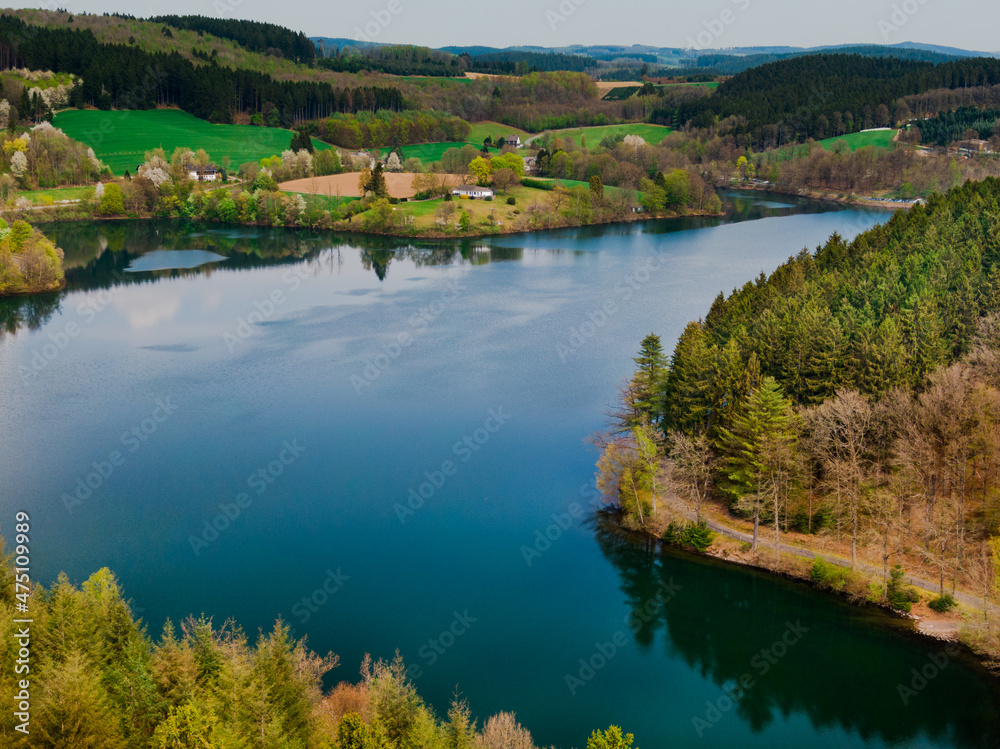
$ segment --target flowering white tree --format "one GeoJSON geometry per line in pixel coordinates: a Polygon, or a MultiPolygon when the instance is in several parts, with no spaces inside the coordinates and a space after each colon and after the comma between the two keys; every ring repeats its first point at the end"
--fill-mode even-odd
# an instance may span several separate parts
{"type": "Polygon", "coordinates": [[[289,149],[282,152],[281,157],[282,169],[290,175],[294,175],[296,164],[296,153],[289,149]]]}
{"type": "Polygon", "coordinates": [[[313,173],[313,156],[306,149],[300,149],[295,156],[295,175],[300,178],[311,176],[313,173]]]}
{"type": "Polygon", "coordinates": [[[11,172],[15,177],[19,178],[23,177],[27,170],[28,166],[27,158],[24,152],[20,151],[15,151],[11,158],[11,172]]]}
{"type": "Polygon", "coordinates": [[[146,161],[137,168],[137,175],[150,179],[158,188],[165,182],[170,181],[170,166],[162,156],[154,151],[146,154],[146,161]]]}
{"type": "Polygon", "coordinates": [[[393,172],[398,172],[402,171],[402,165],[396,152],[391,152],[386,162],[386,171],[393,172]]]}

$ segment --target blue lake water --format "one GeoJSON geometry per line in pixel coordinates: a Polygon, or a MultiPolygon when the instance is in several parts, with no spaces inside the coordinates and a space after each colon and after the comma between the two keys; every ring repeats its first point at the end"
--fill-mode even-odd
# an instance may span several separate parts
{"type": "Polygon", "coordinates": [[[203,612],[219,622],[233,617],[251,634],[282,617],[317,650],[342,656],[333,680],[355,680],[364,653],[387,659],[400,650],[422,694],[442,713],[457,687],[479,717],[512,709],[540,743],[581,747],[592,729],[620,723],[643,746],[978,747],[998,744],[996,684],[957,656],[905,705],[899,691],[941,646],[909,636],[894,620],[755,572],[658,549],[617,532],[592,513],[594,456],[584,439],[600,426],[644,334],[655,330],[670,348],[688,321],[706,314],[712,300],[838,232],[848,238],[886,219],[886,213],[830,209],[778,195],[733,199],[727,219],[642,223],[437,244],[252,229],[218,229],[161,223],[45,227],[66,251],[68,289],[60,294],[3,304],[0,315],[0,533],[21,508],[32,514],[34,575],[47,582],[64,570],[77,582],[104,565],[112,569],[155,636],[165,620],[203,612]],[[125,274],[128,266],[153,251],[172,253],[155,271],[125,274]],[[228,258],[202,266],[206,252],[228,258]]]}

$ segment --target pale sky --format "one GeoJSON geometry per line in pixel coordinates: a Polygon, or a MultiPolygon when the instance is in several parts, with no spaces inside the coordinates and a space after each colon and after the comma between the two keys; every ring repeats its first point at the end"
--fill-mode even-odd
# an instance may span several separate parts
{"type": "Polygon", "coordinates": [[[571,44],[643,44],[672,47],[797,46],[854,43],[892,43],[911,41],[985,51],[1000,51],[1000,3],[990,0],[695,0],[506,0],[497,3],[472,0],[361,0],[325,2],[318,0],[152,0],[58,0],[58,5],[74,12],[119,12],[144,17],[154,14],[195,14],[266,21],[303,31],[310,36],[367,38],[372,41],[432,46],[461,45],[509,46],[514,45],[564,46],[571,44]]]}

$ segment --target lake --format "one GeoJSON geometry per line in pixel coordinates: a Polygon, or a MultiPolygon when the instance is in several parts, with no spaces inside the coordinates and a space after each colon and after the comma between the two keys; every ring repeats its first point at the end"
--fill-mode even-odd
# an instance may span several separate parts
{"type": "Polygon", "coordinates": [[[617,724],[634,733],[638,747],[983,747],[1000,745],[997,685],[976,665],[912,634],[900,621],[758,572],[655,547],[619,532],[595,511],[594,454],[584,440],[600,427],[644,335],[655,330],[669,350],[687,322],[707,313],[712,300],[838,232],[849,238],[887,219],[887,214],[826,206],[783,196],[730,194],[725,218],[649,222],[442,243],[158,222],[43,226],[66,252],[67,290],[0,304],[0,530],[7,533],[15,510],[32,513],[34,578],[48,584],[62,570],[77,582],[105,565],[115,572],[154,637],[166,621],[204,612],[218,623],[233,617],[251,635],[282,617],[313,649],[342,656],[332,680],[356,680],[363,654],[390,659],[398,648],[420,692],[442,714],[457,690],[480,717],[511,709],[540,744],[582,748],[591,730],[617,724]],[[932,674],[911,696],[914,669],[932,674]]]}

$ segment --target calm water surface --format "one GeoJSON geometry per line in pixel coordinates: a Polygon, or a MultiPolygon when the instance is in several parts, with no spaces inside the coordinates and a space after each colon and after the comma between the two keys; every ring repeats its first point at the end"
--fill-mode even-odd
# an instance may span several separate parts
{"type": "Polygon", "coordinates": [[[165,620],[202,612],[220,622],[232,616],[251,633],[282,617],[317,650],[341,654],[334,678],[355,680],[364,652],[388,659],[398,647],[424,696],[442,713],[457,688],[479,716],[512,709],[541,743],[581,747],[592,728],[622,724],[642,747],[986,747],[1000,744],[996,687],[980,670],[955,659],[904,705],[898,691],[940,648],[904,634],[894,621],[760,574],[654,548],[623,536],[592,513],[594,457],[582,440],[599,427],[643,335],[655,329],[670,348],[687,322],[706,313],[713,299],[837,232],[850,237],[884,220],[886,214],[827,209],[776,195],[732,199],[727,220],[658,222],[439,244],[246,229],[204,229],[164,223],[47,226],[67,254],[67,292],[0,306],[0,531],[16,509],[32,512],[34,576],[49,582],[63,569],[77,582],[104,565],[115,571],[155,636],[165,620]]]}

